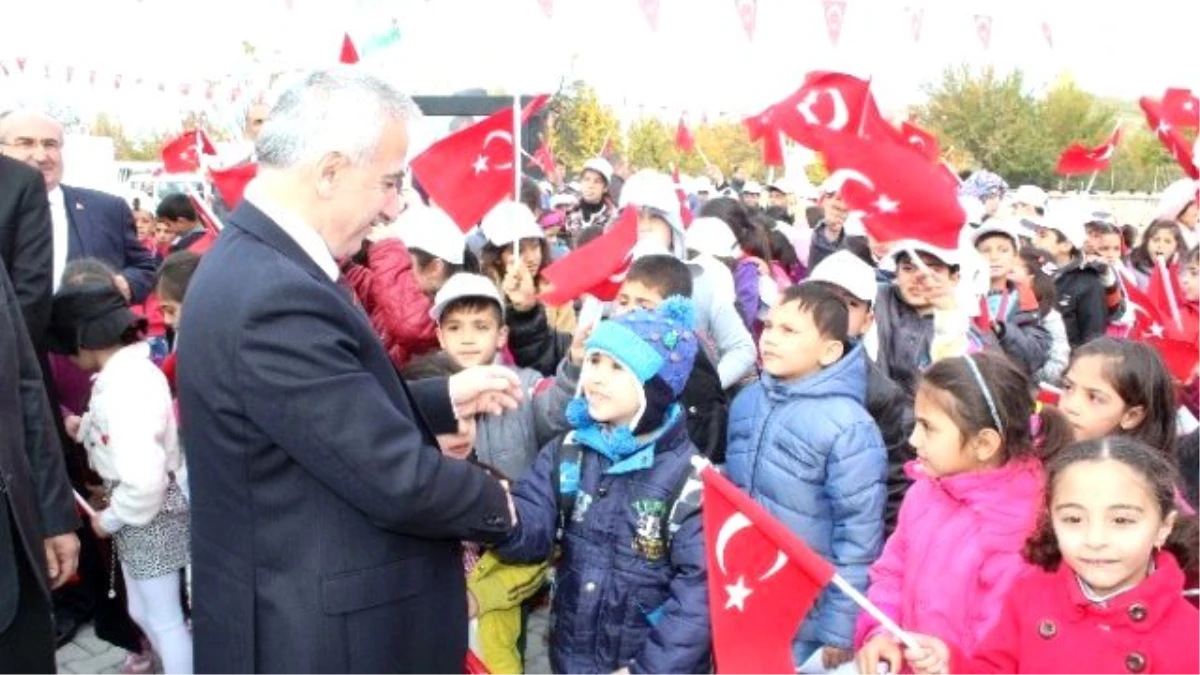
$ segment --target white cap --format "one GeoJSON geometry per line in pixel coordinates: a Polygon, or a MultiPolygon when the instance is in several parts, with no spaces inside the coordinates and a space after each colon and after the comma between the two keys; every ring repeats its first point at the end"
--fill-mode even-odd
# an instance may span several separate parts
{"type": "Polygon", "coordinates": [[[930,254],[947,265],[961,267],[962,262],[961,253],[958,249],[947,249],[934,246],[919,240],[911,239],[901,239],[891,243],[892,248],[888,255],[880,264],[880,269],[895,270],[898,257],[910,252],[930,254]]]}
{"type": "Polygon", "coordinates": [[[790,183],[786,178],[780,177],[767,185],[767,189],[778,191],[785,194],[792,194],[793,192],[790,183]]]}
{"type": "Polygon", "coordinates": [[[551,195],[550,202],[551,208],[555,208],[559,206],[572,206],[578,202],[578,198],[573,195],[562,193],[551,195]]]}
{"type": "Polygon", "coordinates": [[[545,235],[529,208],[522,203],[505,200],[499,203],[481,221],[481,231],[491,244],[502,247],[522,239],[544,239],[545,235]]]}
{"type": "Polygon", "coordinates": [[[745,182],[741,190],[743,194],[747,193],[754,194],[761,194],[762,190],[762,186],[756,181],[751,180],[745,182]]]}
{"type": "Polygon", "coordinates": [[[976,225],[981,223],[985,214],[985,209],[983,204],[977,197],[964,195],[957,198],[966,216],[965,223],[967,224],[976,225]]]}
{"type": "Polygon", "coordinates": [[[714,192],[714,187],[711,180],[706,176],[700,176],[694,179],[692,187],[692,192],[697,193],[710,193],[714,192]]]}
{"type": "Polygon", "coordinates": [[[466,236],[447,215],[439,209],[411,204],[396,220],[394,226],[399,233],[401,241],[410,249],[418,249],[454,265],[462,265],[464,260],[464,250],[466,246],[466,236]]]}
{"type": "Polygon", "coordinates": [[[705,254],[717,257],[737,257],[738,249],[738,242],[727,224],[721,219],[714,217],[700,217],[693,221],[687,230],[685,236],[686,247],[700,254],[705,254]]]}
{"type": "Polygon", "coordinates": [[[812,270],[807,279],[809,281],[819,281],[831,284],[845,290],[855,297],[865,302],[872,303],[876,300],[878,286],[874,269],[859,257],[847,250],[839,250],[826,257],[812,270]]]}
{"type": "Polygon", "coordinates": [[[1042,189],[1034,185],[1021,185],[1011,194],[1013,203],[1024,204],[1039,208],[1045,208],[1048,202],[1048,194],[1042,189]]]}
{"type": "Polygon", "coordinates": [[[597,172],[604,178],[606,184],[611,182],[613,171],[613,167],[609,161],[601,157],[594,157],[587,160],[582,167],[581,174],[585,171],[590,170],[597,172]]]}
{"type": "Polygon", "coordinates": [[[1048,208],[1041,224],[1042,228],[1056,231],[1062,234],[1071,244],[1074,248],[1082,250],[1086,242],[1087,237],[1085,223],[1089,221],[1091,216],[1091,210],[1082,205],[1073,201],[1057,203],[1048,208]]]}
{"type": "Polygon", "coordinates": [[[1156,220],[1165,220],[1176,221],[1179,215],[1191,201],[1196,200],[1197,190],[1197,181],[1185,178],[1172,183],[1163,190],[1156,212],[1156,220]]]}
{"type": "Polygon", "coordinates": [[[504,312],[504,302],[495,284],[489,279],[482,275],[463,272],[459,272],[451,276],[437,293],[434,299],[434,303],[430,311],[430,316],[435,323],[440,323],[443,313],[447,306],[456,300],[468,297],[477,297],[495,301],[500,306],[502,320],[504,312]]]}
{"type": "Polygon", "coordinates": [[[619,207],[624,208],[631,205],[641,208],[650,209],[664,214],[668,222],[678,235],[684,234],[680,213],[680,205],[673,179],[666,174],[648,169],[636,172],[626,180],[621,190],[619,207]]]}
{"type": "Polygon", "coordinates": [[[980,240],[986,236],[994,234],[1000,234],[1011,239],[1015,248],[1020,249],[1020,242],[1021,224],[1017,221],[1004,218],[991,218],[980,227],[972,230],[970,242],[974,247],[980,240]]]}

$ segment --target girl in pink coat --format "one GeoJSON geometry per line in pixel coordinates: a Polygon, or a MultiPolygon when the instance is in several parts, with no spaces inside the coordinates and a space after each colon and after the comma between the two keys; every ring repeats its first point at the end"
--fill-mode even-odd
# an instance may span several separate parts
{"type": "Polygon", "coordinates": [[[1200,615],[1185,597],[1185,588],[1195,592],[1197,565],[1197,518],[1180,513],[1175,504],[1176,469],[1160,451],[1129,437],[1113,436],[1072,445],[1048,463],[1048,497],[1036,534],[1029,540],[1024,554],[1036,567],[1020,578],[1000,604],[1000,619],[980,643],[968,650],[945,634],[935,636],[913,635],[920,647],[905,652],[905,658],[919,673],[1200,673],[1197,639],[1200,634],[1200,615]]]}
{"type": "MultiPolygon", "coordinates": [[[[1047,411],[1031,418],[1034,403],[1028,378],[1001,353],[982,352],[938,361],[924,373],[915,396],[915,427],[910,441],[919,458],[905,467],[914,482],[901,505],[897,527],[869,574],[868,598],[906,630],[943,636],[971,649],[995,622],[1006,592],[1029,565],[1021,559],[1021,548],[1034,528],[1043,485],[1039,456],[1047,456],[1071,441],[1070,429],[1058,412],[1047,411]]],[[[900,672],[903,648],[865,612],[858,621],[855,641],[860,672],[876,673],[879,662],[888,661],[892,673],[900,672]]]]}

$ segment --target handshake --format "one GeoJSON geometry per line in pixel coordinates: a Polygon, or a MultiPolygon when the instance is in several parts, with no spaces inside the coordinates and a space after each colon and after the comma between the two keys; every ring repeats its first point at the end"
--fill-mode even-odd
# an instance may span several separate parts
{"type": "MultiPolygon", "coordinates": [[[[502,366],[484,365],[466,369],[448,378],[448,390],[456,418],[462,419],[480,414],[500,415],[509,410],[515,410],[520,404],[525,395],[521,388],[520,381],[514,371],[502,366]]],[[[512,527],[517,525],[517,514],[511,494],[511,485],[507,479],[498,479],[506,494],[512,527]]]]}

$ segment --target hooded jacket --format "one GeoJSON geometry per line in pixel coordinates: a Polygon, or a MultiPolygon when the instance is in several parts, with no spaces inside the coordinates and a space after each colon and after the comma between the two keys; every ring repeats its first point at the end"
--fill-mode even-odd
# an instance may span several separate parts
{"type": "Polygon", "coordinates": [[[412,258],[404,244],[399,239],[385,239],[368,245],[366,265],[351,264],[344,269],[344,276],[370,318],[372,326],[380,337],[394,366],[399,370],[413,357],[438,349],[436,326],[429,314],[433,303],[421,289],[414,272],[412,258]]]}
{"type": "MultiPolygon", "coordinates": [[[[897,528],[888,540],[878,561],[870,569],[869,599],[906,630],[933,635],[972,650],[996,622],[1005,596],[1020,575],[1031,568],[1021,557],[1022,548],[1034,526],[1044,487],[1040,463],[1034,459],[1013,461],[995,469],[961,474],[934,479],[923,471],[919,462],[910,462],[905,469],[914,482],[904,499],[897,528]]],[[[880,624],[864,612],[857,621],[856,646],[860,648],[880,624]]]]}
{"type": "MultiPolygon", "coordinates": [[[[883,545],[883,520],[886,497],[885,478],[887,459],[879,429],[865,409],[868,367],[860,344],[833,365],[799,380],[783,381],[766,374],[739,394],[731,407],[726,466],[729,478],[809,545],[818,555],[830,561],[845,580],[861,591],[867,588],[867,567],[876,560],[883,545]]],[[[851,648],[858,607],[838,589],[825,589],[801,627],[792,651],[799,664],[809,655],[807,647],[816,644],[851,648]]]]}
{"type": "Polygon", "coordinates": [[[1093,266],[1076,259],[1059,270],[1055,276],[1058,310],[1063,319],[1069,343],[1073,349],[1098,337],[1104,335],[1109,318],[1105,287],[1100,271],[1093,266]]]}

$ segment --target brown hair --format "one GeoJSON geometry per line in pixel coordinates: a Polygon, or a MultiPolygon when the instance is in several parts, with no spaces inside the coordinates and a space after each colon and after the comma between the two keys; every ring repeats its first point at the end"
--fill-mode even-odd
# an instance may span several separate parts
{"type": "Polygon", "coordinates": [[[1026,561],[1048,571],[1057,570],[1062,557],[1050,517],[1054,489],[1059,478],[1068,467],[1079,462],[1110,460],[1121,462],[1141,475],[1151,491],[1162,518],[1166,518],[1171,512],[1176,512],[1175,525],[1162,548],[1175,557],[1188,579],[1194,579],[1200,567],[1198,560],[1200,541],[1196,517],[1180,512],[1176,505],[1176,487],[1180,481],[1176,466],[1152,447],[1134,438],[1118,436],[1072,444],[1060,452],[1046,465],[1047,487],[1045,494],[1045,504],[1039,517],[1037,529],[1026,542],[1023,552],[1026,561]]]}
{"type": "MultiPolygon", "coordinates": [[[[481,272],[490,278],[495,282],[499,283],[505,278],[507,271],[504,267],[502,253],[507,250],[511,252],[513,247],[511,243],[499,247],[489,241],[483,245],[480,255],[479,265],[481,272]]],[[[535,280],[540,276],[541,270],[551,263],[551,254],[548,241],[543,238],[538,240],[541,252],[541,266],[534,276],[535,280]]],[[[521,239],[522,243],[527,239],[521,239]]]]}
{"type": "Polygon", "coordinates": [[[1170,231],[1176,242],[1176,250],[1173,258],[1178,259],[1184,255],[1187,248],[1179,225],[1175,221],[1161,220],[1156,220],[1149,225],[1143,233],[1140,244],[1130,252],[1130,263],[1135,267],[1141,270],[1151,270],[1157,263],[1150,254],[1148,247],[1150,241],[1159,231],[1164,230],[1170,231]]]}
{"type": "Polygon", "coordinates": [[[1024,457],[1049,457],[1072,441],[1070,425],[1058,410],[1047,407],[1035,413],[1035,401],[1029,377],[1003,353],[989,350],[961,357],[941,359],[926,370],[920,379],[919,388],[932,388],[945,393],[939,400],[965,440],[985,429],[994,429],[1002,436],[1001,455],[1004,463],[1024,457]],[[968,359],[973,361],[990,395],[1003,429],[998,428],[986,395],[976,378],[968,359]],[[1040,417],[1040,430],[1038,438],[1033,437],[1031,416],[1040,417]]]}

